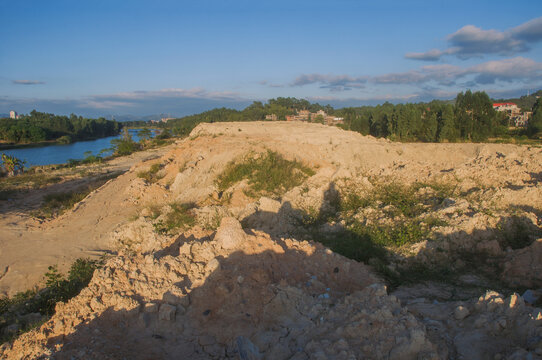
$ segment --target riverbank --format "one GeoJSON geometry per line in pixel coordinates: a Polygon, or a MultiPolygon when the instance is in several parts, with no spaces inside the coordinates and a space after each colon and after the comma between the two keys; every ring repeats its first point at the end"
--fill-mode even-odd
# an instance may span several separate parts
{"type": "MultiPolygon", "coordinates": [[[[48,143],[44,146],[28,146],[10,149],[0,149],[0,152],[13,156],[21,160],[26,161],[25,166],[29,167],[34,166],[43,165],[60,164],[67,163],[71,160],[78,159],[80,160],[85,158],[89,152],[95,156],[99,155],[103,157],[107,157],[113,153],[111,141],[120,137],[120,135],[116,135],[108,137],[85,141],[79,141],[68,144],[64,144],[48,143]]],[[[139,132],[136,128],[128,131],[135,142],[139,141],[139,132]]]]}
{"type": "Polygon", "coordinates": [[[40,147],[52,145],[57,145],[61,144],[56,141],[58,140],[48,140],[50,141],[46,141],[31,143],[22,143],[24,144],[10,143],[0,142],[0,151],[4,150],[19,149],[27,148],[40,147]]]}
{"type": "Polygon", "coordinates": [[[118,198],[129,184],[123,175],[135,164],[161,157],[175,145],[171,144],[166,146],[137,152],[127,156],[113,158],[104,162],[72,167],[58,166],[49,166],[41,168],[34,176],[25,179],[19,177],[1,179],[3,185],[7,181],[18,181],[12,190],[0,199],[0,226],[2,233],[0,240],[0,295],[6,295],[29,289],[39,283],[50,265],[58,264],[60,269],[64,271],[75,259],[82,257],[98,257],[102,254],[110,251],[108,243],[104,241],[104,235],[131,216],[134,209],[120,206],[118,198]],[[53,220],[44,220],[32,216],[33,212],[39,209],[44,198],[49,195],[76,192],[108,176],[116,178],[115,185],[107,186],[107,190],[92,193],[75,207],[80,209],[77,216],[63,215],[53,220]],[[99,201],[91,209],[83,210],[82,204],[90,198],[99,201]]]}

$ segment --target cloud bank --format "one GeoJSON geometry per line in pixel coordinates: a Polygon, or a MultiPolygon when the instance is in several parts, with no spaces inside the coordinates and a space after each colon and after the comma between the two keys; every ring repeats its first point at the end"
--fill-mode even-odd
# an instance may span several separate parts
{"type": "Polygon", "coordinates": [[[66,114],[75,113],[93,117],[110,115],[147,114],[169,113],[175,116],[183,116],[197,113],[217,107],[227,106],[234,108],[243,108],[252,102],[233,92],[208,91],[202,88],[184,89],[175,88],[152,91],[137,91],[95,95],[74,99],[47,99],[0,97],[0,108],[9,109],[15,109],[19,112],[26,113],[33,109],[60,114],[66,114]]]}
{"type": "Polygon", "coordinates": [[[363,79],[362,88],[369,84],[382,85],[421,85],[431,83],[441,86],[450,87],[455,85],[459,79],[469,79],[472,86],[491,84],[498,82],[517,82],[542,80],[542,63],[523,57],[514,58],[485,62],[469,67],[462,67],[448,64],[428,65],[410,71],[395,73],[389,73],[371,77],[350,77],[346,75],[337,76],[313,74],[300,76],[295,79],[291,86],[301,86],[316,83],[321,84],[320,88],[333,88],[336,92],[339,79],[343,79],[341,84],[347,84],[348,79],[363,79]]]}
{"type": "Polygon", "coordinates": [[[492,54],[508,56],[529,51],[532,44],[542,41],[542,17],[539,17],[513,28],[503,31],[493,30],[495,29],[485,30],[473,25],[467,25],[458,30],[454,33],[447,36],[448,48],[444,50],[433,49],[426,52],[419,53],[413,52],[405,54],[405,58],[410,59],[426,61],[436,61],[447,55],[452,55],[462,59],[466,59],[474,57],[479,57],[492,54]]]}

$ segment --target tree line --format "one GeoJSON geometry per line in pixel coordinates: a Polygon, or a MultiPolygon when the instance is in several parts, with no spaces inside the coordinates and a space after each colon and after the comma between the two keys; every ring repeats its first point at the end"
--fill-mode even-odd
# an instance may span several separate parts
{"type": "Polygon", "coordinates": [[[438,101],[433,101],[429,103],[407,104],[399,104],[395,105],[388,103],[382,105],[346,108],[337,110],[335,114],[345,119],[344,127],[368,135],[379,137],[386,137],[393,140],[430,142],[457,141],[482,141],[492,137],[497,137],[507,134],[507,119],[505,114],[497,112],[493,109],[492,102],[485,92],[473,92],[458,93],[454,104],[438,101]]]}
{"type": "Polygon", "coordinates": [[[243,110],[238,110],[226,108],[218,108],[203,112],[199,114],[191,115],[180,118],[170,120],[166,123],[155,124],[155,126],[169,128],[175,135],[184,136],[188,135],[199,123],[205,122],[209,123],[218,122],[232,122],[255,121],[265,120],[266,115],[276,114],[278,120],[286,120],[286,115],[294,115],[301,110],[307,110],[314,112],[321,110],[331,113],[335,110],[329,105],[323,106],[317,103],[311,103],[304,99],[299,99],[291,97],[280,97],[275,99],[271,99],[265,104],[259,101],[255,101],[243,110]]]}
{"type": "MultiPolygon", "coordinates": [[[[329,105],[322,106],[320,104],[294,98],[282,98],[272,99],[265,103],[257,101],[242,110],[222,108],[171,120],[157,125],[169,128],[174,134],[186,136],[201,122],[220,122],[265,120],[266,115],[275,114],[278,120],[285,120],[286,116],[295,114],[300,110],[308,110],[312,112],[322,110],[331,115],[344,118],[343,128],[378,137],[385,137],[392,140],[403,141],[435,142],[482,141],[492,137],[508,136],[508,120],[504,113],[493,110],[493,102],[485,92],[474,92],[468,91],[457,94],[455,102],[435,101],[427,103],[392,104],[387,102],[377,106],[350,107],[335,109],[329,105]]],[[[540,108],[534,115],[530,123],[535,125],[538,118],[542,118],[542,107],[540,99],[532,109],[540,108]]],[[[542,131],[542,124],[539,129],[532,124],[526,133],[532,135],[542,131]]]]}
{"type": "Polygon", "coordinates": [[[69,117],[34,111],[27,115],[23,115],[18,119],[0,119],[0,140],[16,144],[40,142],[44,141],[53,140],[64,143],[69,143],[73,141],[94,139],[109,136],[118,135],[122,126],[120,123],[102,118],[94,119],[86,118],[72,114],[69,117]]]}

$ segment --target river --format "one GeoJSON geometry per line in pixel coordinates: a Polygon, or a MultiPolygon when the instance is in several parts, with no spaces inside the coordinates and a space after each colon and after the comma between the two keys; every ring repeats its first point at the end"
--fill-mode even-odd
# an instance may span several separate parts
{"type": "MultiPolygon", "coordinates": [[[[78,141],[70,144],[62,145],[57,144],[51,145],[4,150],[0,150],[0,153],[5,153],[14,156],[19,159],[26,161],[25,166],[27,167],[39,165],[60,164],[65,163],[70,159],[83,159],[86,152],[90,151],[94,155],[99,155],[100,151],[111,148],[111,140],[121,137],[121,135],[86,141],[78,141]]],[[[129,131],[135,142],[139,140],[138,134],[139,129],[130,129],[129,131]]],[[[108,150],[100,155],[106,157],[112,154],[112,150],[108,150]]],[[[153,137],[157,131],[152,131],[153,137]]]]}

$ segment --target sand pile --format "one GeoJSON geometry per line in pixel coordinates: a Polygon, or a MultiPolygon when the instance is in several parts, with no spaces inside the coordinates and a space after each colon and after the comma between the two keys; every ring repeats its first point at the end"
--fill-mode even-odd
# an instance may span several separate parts
{"type": "Polygon", "coordinates": [[[129,358],[353,359],[358,358],[393,359],[517,359],[542,357],[542,314],[531,295],[542,289],[542,256],[540,236],[542,207],[542,149],[507,145],[461,144],[408,144],[392,143],[325,126],[290,123],[227,123],[200,125],[172,151],[161,158],[134,166],[131,171],[99,190],[81,206],[65,216],[67,220],[96,209],[105,201],[99,194],[110,194],[116,201],[107,212],[119,214],[137,213],[100,237],[117,254],[95,273],[90,285],[68,303],[57,305],[57,313],[43,326],[2,347],[2,358],[114,359],[129,358]],[[352,231],[352,219],[366,227],[405,221],[405,215],[381,201],[368,202],[347,217],[336,203],[351,188],[362,196],[379,191],[382,180],[405,184],[451,183],[453,189],[437,202],[423,202],[434,197],[435,185],[418,186],[415,195],[421,223],[436,223],[418,242],[387,250],[390,254],[383,273],[383,264],[372,258],[364,264],[337,254],[314,240],[318,235],[339,239],[352,231]],[[248,156],[257,157],[269,150],[311,166],[315,174],[279,197],[251,195],[246,180],[221,191],[215,182],[230,161],[248,156]],[[445,265],[449,271],[462,275],[450,283],[426,279],[387,290],[386,275],[398,276],[420,264],[427,266],[445,265]],[[171,213],[187,210],[195,218],[189,227],[172,231],[165,226],[171,213]],[[150,170],[153,164],[160,164],[155,180],[148,181],[136,174],[150,170]],[[514,293],[530,288],[530,296],[514,293]],[[180,211],[175,204],[191,204],[180,211]],[[487,291],[495,286],[502,292],[487,291]]]}

